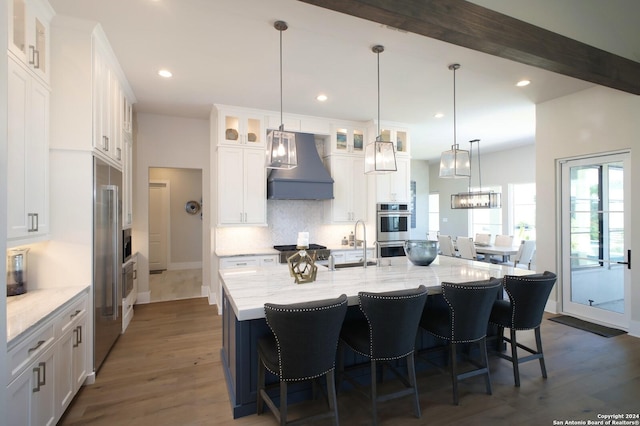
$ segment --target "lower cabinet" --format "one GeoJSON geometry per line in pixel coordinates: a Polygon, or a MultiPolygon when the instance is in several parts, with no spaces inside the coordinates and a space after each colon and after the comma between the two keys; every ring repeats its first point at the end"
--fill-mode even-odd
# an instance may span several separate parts
{"type": "Polygon", "coordinates": [[[88,324],[87,307],[88,298],[87,291],[78,296],[55,312],[19,344],[7,352],[10,361],[8,376],[10,381],[7,388],[8,426],[33,426],[54,425],[61,417],[87,376],[87,330],[88,324]]]}

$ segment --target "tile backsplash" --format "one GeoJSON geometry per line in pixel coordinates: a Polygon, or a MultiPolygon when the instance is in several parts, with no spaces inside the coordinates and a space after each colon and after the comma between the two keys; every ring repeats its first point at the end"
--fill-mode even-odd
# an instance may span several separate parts
{"type": "MultiPolygon", "coordinates": [[[[298,232],[309,232],[309,243],[321,244],[330,247],[340,246],[342,238],[353,231],[353,225],[332,225],[325,222],[323,214],[325,201],[311,200],[267,200],[267,227],[217,227],[215,249],[227,250],[270,247],[274,245],[296,244],[298,232]]],[[[367,236],[372,242],[375,238],[375,231],[373,223],[367,223],[367,236]]]]}

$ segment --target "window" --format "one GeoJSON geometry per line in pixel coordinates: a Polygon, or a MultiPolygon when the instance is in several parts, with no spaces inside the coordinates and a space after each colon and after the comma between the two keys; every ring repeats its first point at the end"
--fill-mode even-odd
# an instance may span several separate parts
{"type": "MultiPolygon", "coordinates": [[[[503,233],[502,224],[502,208],[476,208],[468,210],[470,236],[474,238],[477,233],[488,233],[492,235],[492,240],[495,235],[503,233]]],[[[483,187],[483,191],[490,191],[501,192],[501,187],[497,186],[493,187],[483,187]]],[[[479,188],[472,188],[471,191],[479,191],[479,188]]]]}
{"type": "Polygon", "coordinates": [[[428,203],[428,227],[427,240],[437,240],[437,236],[439,231],[439,193],[433,193],[429,194],[428,203]]]}
{"type": "Polygon", "coordinates": [[[511,218],[511,231],[515,241],[528,240],[536,240],[536,231],[535,227],[536,219],[536,187],[535,183],[530,183],[526,184],[510,184],[511,218]]]}

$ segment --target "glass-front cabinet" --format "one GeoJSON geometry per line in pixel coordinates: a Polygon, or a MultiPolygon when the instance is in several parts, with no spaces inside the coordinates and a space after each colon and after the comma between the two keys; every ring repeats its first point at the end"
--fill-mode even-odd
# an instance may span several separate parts
{"type": "Polygon", "coordinates": [[[396,150],[396,153],[401,154],[408,154],[409,150],[409,145],[408,134],[407,130],[401,128],[391,127],[382,127],[380,131],[381,136],[383,141],[392,141],[396,150]]]}
{"type": "Polygon", "coordinates": [[[243,145],[255,147],[261,147],[265,145],[265,116],[258,113],[252,113],[248,111],[241,111],[231,109],[227,110],[222,107],[219,110],[219,143],[229,145],[243,145]]]}
{"type": "Polygon", "coordinates": [[[332,126],[331,141],[324,155],[339,154],[356,154],[363,155],[366,142],[365,130],[361,127],[338,124],[332,126]]]}
{"type": "Polygon", "coordinates": [[[55,13],[46,0],[8,0],[9,12],[8,39],[8,49],[13,55],[47,83],[49,82],[49,42],[50,22],[55,13]]]}

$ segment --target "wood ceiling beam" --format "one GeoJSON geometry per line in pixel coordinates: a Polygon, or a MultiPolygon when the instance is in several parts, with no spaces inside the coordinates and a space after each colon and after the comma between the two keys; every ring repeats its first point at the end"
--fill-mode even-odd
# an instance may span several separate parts
{"type": "Polygon", "coordinates": [[[418,34],[514,61],[633,94],[640,95],[640,63],[619,56],[508,16],[463,0],[298,0],[303,2],[418,34]]]}

